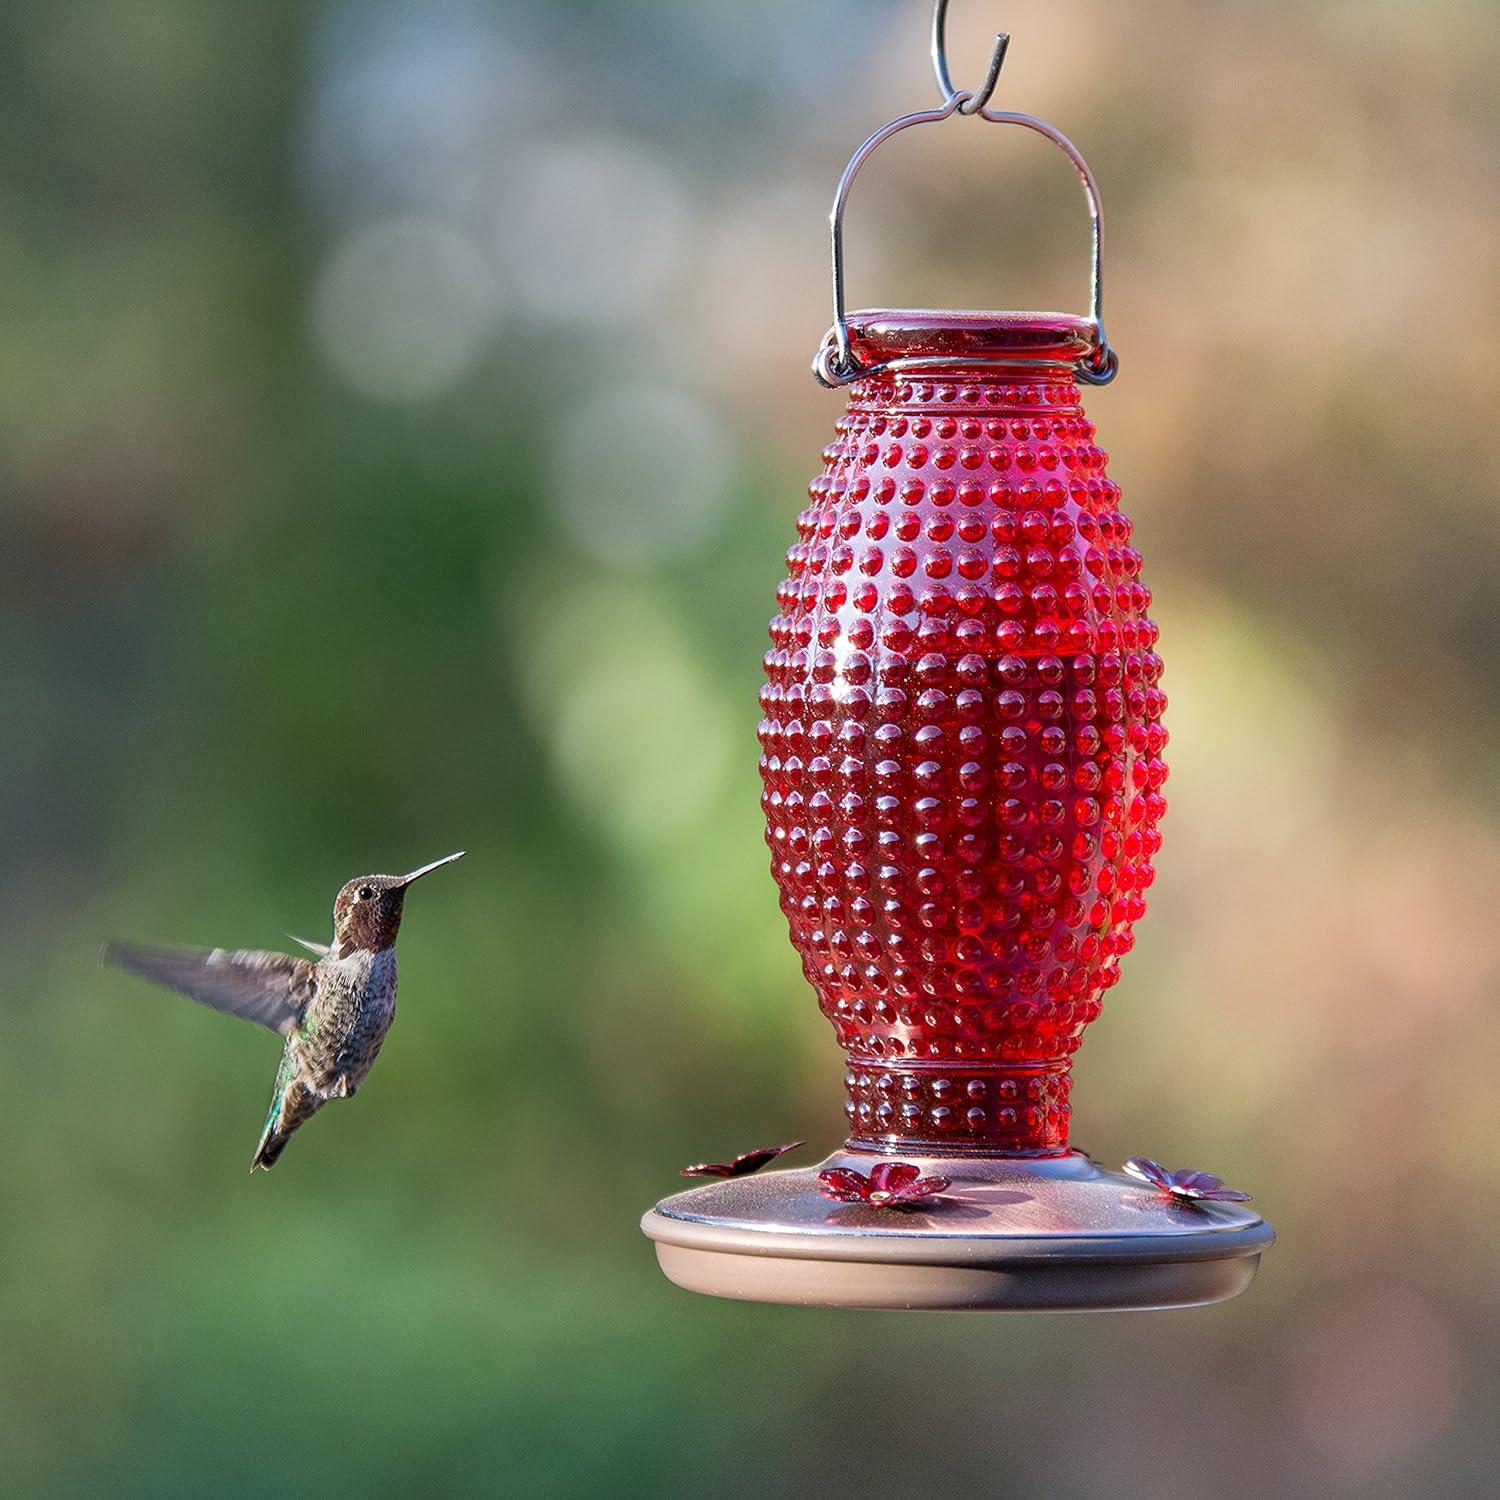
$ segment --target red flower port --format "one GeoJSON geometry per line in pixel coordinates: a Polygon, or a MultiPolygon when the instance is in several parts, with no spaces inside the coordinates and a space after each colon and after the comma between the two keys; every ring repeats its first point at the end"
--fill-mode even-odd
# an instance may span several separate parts
{"type": "Polygon", "coordinates": [[[799,1141],[767,1148],[761,1148],[741,1154],[728,1163],[699,1163],[681,1169],[681,1176],[697,1176],[727,1178],[746,1176],[756,1172],[780,1156],[803,1146],[805,1142],[799,1141]]]}
{"type": "Polygon", "coordinates": [[[949,1188],[949,1180],[939,1176],[921,1176],[921,1169],[911,1163],[893,1161],[877,1163],[867,1176],[850,1168],[834,1168],[819,1173],[820,1192],[826,1197],[842,1203],[858,1203],[876,1207],[905,1208],[920,1205],[949,1188]]]}
{"type": "Polygon", "coordinates": [[[1177,1200],[1190,1203],[1204,1201],[1248,1202],[1252,1195],[1225,1186],[1221,1179],[1210,1174],[1187,1169],[1171,1171],[1149,1158],[1131,1157],[1124,1164],[1124,1172],[1138,1180],[1177,1200]]]}

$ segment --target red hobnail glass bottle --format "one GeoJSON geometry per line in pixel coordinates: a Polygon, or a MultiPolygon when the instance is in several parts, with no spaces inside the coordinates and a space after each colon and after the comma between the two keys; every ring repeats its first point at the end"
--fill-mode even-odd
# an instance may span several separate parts
{"type": "Polygon", "coordinates": [[[761,731],[766,837],[792,940],[847,1058],[850,1148],[925,1155],[1057,1155],[1068,1150],[1070,1062],[1130,948],[1152,879],[1166,774],[1160,656],[1130,525],[1081,401],[1076,369],[1096,350],[1097,324],[1061,314],[852,313],[849,346],[862,369],[799,524],[771,629],[761,731]]]}

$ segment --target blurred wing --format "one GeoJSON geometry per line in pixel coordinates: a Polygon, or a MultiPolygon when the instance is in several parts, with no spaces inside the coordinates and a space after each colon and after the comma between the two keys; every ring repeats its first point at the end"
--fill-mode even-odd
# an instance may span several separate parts
{"type": "Polygon", "coordinates": [[[331,950],[329,945],[315,942],[290,933],[286,934],[296,943],[319,958],[328,956],[331,950]]]}
{"type": "Polygon", "coordinates": [[[316,966],[309,960],[275,952],[210,950],[168,950],[109,944],[103,952],[106,960],[212,1007],[261,1024],[284,1036],[291,1032],[317,989],[316,966]]]}

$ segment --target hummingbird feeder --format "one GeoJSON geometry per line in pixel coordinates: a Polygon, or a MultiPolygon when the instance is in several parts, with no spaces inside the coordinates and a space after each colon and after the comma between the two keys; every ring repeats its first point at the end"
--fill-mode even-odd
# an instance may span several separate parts
{"type": "Polygon", "coordinates": [[[943,103],[883,125],[851,157],[831,208],[834,320],[812,364],[821,385],[849,388],[849,403],[799,522],[771,629],[760,729],[767,840],[791,939],[846,1058],[848,1141],[818,1166],[725,1176],[662,1200],[642,1221],[668,1277],[690,1290],[759,1301],[893,1308],[1065,1310],[1189,1306],[1227,1299],[1248,1286],[1274,1230],[1216,1177],[1132,1157],[1129,1171],[1109,1172],[1069,1145],[1070,1065],[1144,915],[1164,806],[1162,665],[1137,551],[1080,392],[1117,374],[1102,318],[1102,223],[1096,182],[1078,150],[1048,122],[989,106],[1009,40],[1000,35],[978,91],[954,88],[944,52],[946,0],[936,0],[931,50],[943,103]],[[1064,152],[1081,178],[1093,224],[1089,314],[845,309],[843,218],[851,187],[870,154],[897,133],[959,115],[1036,131],[1064,152]]]}

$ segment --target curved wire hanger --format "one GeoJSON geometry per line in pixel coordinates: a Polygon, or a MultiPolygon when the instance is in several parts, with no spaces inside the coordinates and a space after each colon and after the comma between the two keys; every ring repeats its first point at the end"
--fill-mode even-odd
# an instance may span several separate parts
{"type": "MultiPolygon", "coordinates": [[[[939,88],[946,101],[955,98],[961,92],[953,86],[947,59],[946,38],[946,21],[949,0],[935,0],[931,31],[931,57],[939,88]]],[[[1008,33],[997,33],[990,61],[980,88],[969,93],[958,107],[958,113],[969,115],[979,113],[987,107],[995,91],[1008,49],[1010,39],[1008,33]]]]}
{"type": "MultiPolygon", "coordinates": [[[[956,114],[974,115],[993,123],[1018,125],[1045,136],[1062,150],[1077,171],[1087,199],[1091,222],[1090,322],[1093,326],[1093,350],[1076,363],[1076,377],[1095,386],[1108,383],[1118,372],[1118,356],[1106,338],[1102,317],[1103,283],[1102,273],[1103,219],[1097,184],[1084,158],[1068,138],[1049,123],[1026,114],[989,108],[1006,58],[1010,36],[999,32],[984,78],[977,90],[955,89],[946,55],[947,0],[934,0],[931,47],[932,64],[944,102],[937,108],[901,116],[877,130],[854,152],[840,179],[830,215],[833,305],[834,321],[812,362],[813,373],[822,385],[832,388],[863,378],[883,366],[862,367],[851,348],[847,317],[844,244],[844,213],[855,178],[869,156],[895,134],[917,125],[938,122],[956,114]]],[[[908,368],[924,362],[910,359],[899,363],[908,368]]],[[[1012,365],[1025,361],[1003,360],[1012,365]]]]}

